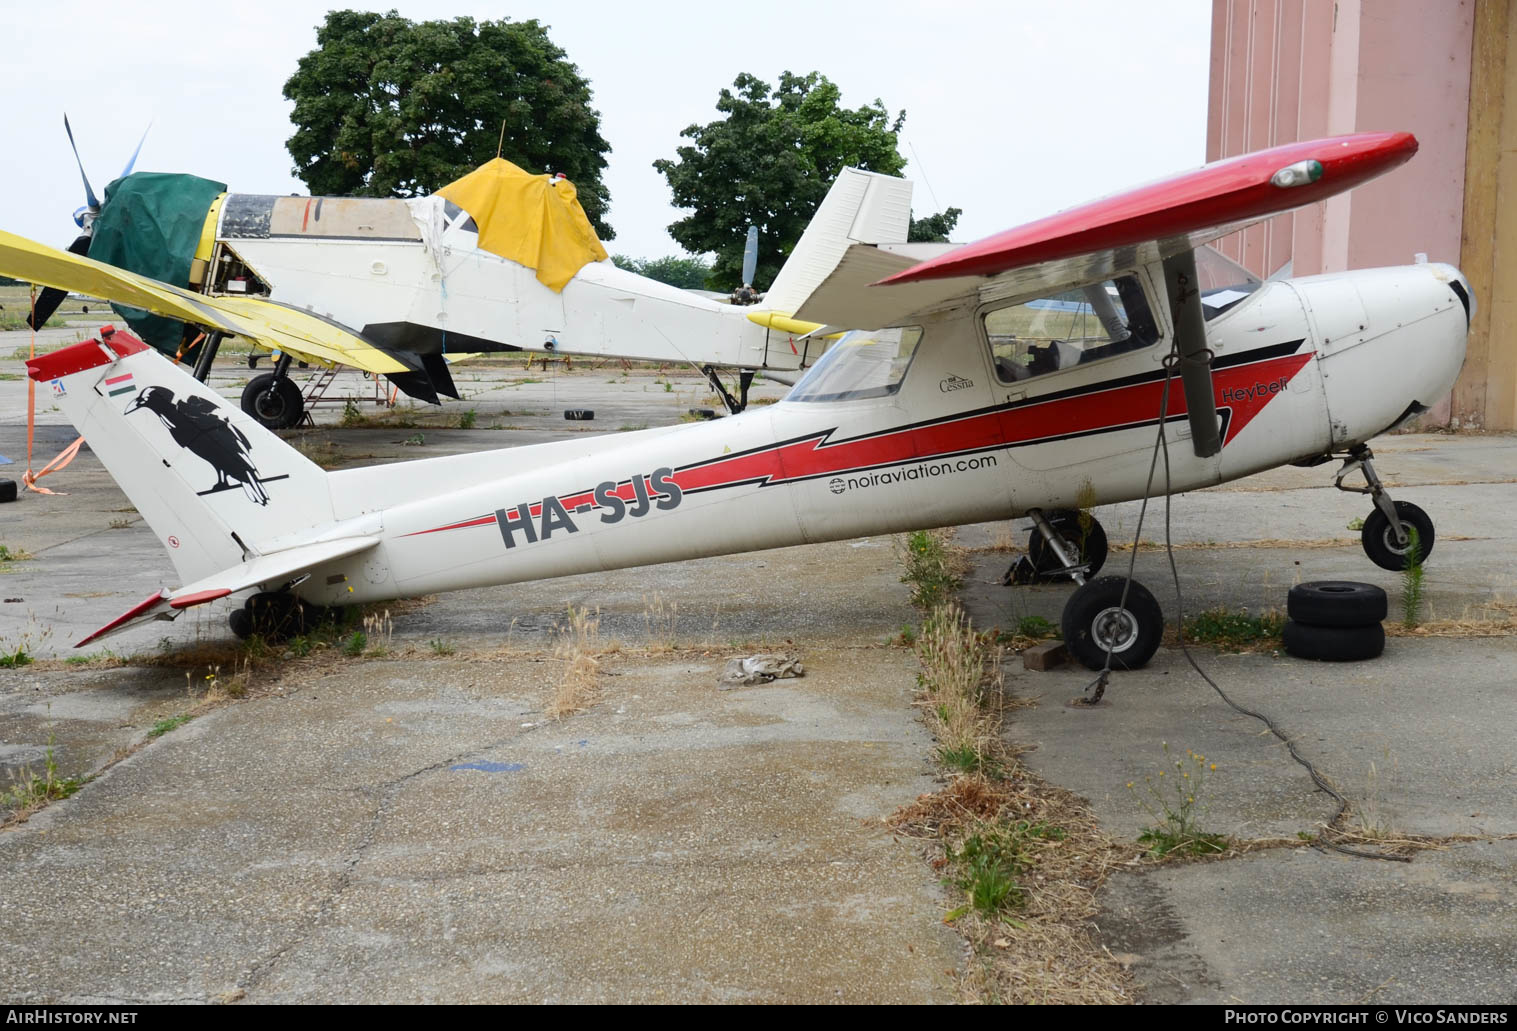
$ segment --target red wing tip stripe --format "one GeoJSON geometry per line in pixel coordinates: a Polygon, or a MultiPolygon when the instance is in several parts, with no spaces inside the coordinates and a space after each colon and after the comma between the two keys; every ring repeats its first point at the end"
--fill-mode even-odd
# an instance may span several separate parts
{"type": "Polygon", "coordinates": [[[230,595],[231,591],[225,588],[217,588],[198,592],[170,599],[170,607],[177,609],[182,609],[209,602],[230,595]]]}
{"type": "Polygon", "coordinates": [[[167,597],[167,592],[160,590],[142,601],[114,620],[98,629],[75,644],[75,648],[81,647],[152,610],[165,601],[167,597]]]}

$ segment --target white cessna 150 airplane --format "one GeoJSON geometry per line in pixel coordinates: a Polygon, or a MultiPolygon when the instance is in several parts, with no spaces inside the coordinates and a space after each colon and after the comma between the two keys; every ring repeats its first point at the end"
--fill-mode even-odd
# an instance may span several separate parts
{"type": "Polygon", "coordinates": [[[293,427],[306,407],[300,386],[287,375],[293,359],[329,368],[339,363],[387,377],[410,396],[436,404],[440,394],[457,398],[448,362],[458,355],[527,350],[691,364],[702,370],[732,412],[742,410],[754,372],[793,373],[815,361],[830,342],[813,334],[824,327],[789,317],[854,243],[898,243],[907,240],[912,182],[846,167],[835,181],[760,305],[730,306],[635,274],[612,265],[567,179],[526,172],[499,157],[429,196],[418,198],[334,198],[227,193],[225,185],[190,175],[140,172],[114,180],[100,201],[84,177],[87,205],[78,212],[84,231],[65,253],[12,234],[0,233],[0,273],[45,286],[31,320],[43,324],[70,290],[143,310],[121,312],[145,340],[169,354],[188,352],[197,379],[205,380],[223,337],[233,334],[281,354],[271,371],[252,378],[241,396],[242,408],[270,429],[293,427]],[[738,369],[738,397],[728,392],[716,370],[738,369]]]}
{"type": "Polygon", "coordinates": [[[1343,472],[1363,471],[1375,500],[1363,541],[1376,563],[1399,568],[1415,526],[1425,555],[1434,542],[1431,521],[1416,507],[1389,500],[1375,475],[1366,444],[1449,391],[1462,364],[1472,299],[1467,281],[1449,264],[1420,264],[1263,283],[1209,284],[1198,278],[1196,248],[1247,223],[1341,192],[1411,158],[1417,146],[1411,134],[1382,132],[1297,143],[1224,161],[1033,223],[920,263],[881,247],[852,246],[798,314],[832,324],[892,327],[846,335],[776,405],[711,422],[326,473],[197,380],[121,331],[28,362],[164,544],[184,586],[155,593],[80,644],[146,619],[171,619],[189,607],[256,590],[230,617],[235,632],[278,627],[314,608],[930,527],[1031,516],[1044,568],[1080,582],[1062,614],[1066,643],[1089,666],[1142,667],[1159,646],[1163,617],[1150,592],[1119,577],[1093,578],[1103,555],[1080,550],[1063,509],[1143,497],[1158,427],[1174,442],[1170,491],[1189,491],[1288,463],[1309,465],[1343,455],[1343,472]]]}

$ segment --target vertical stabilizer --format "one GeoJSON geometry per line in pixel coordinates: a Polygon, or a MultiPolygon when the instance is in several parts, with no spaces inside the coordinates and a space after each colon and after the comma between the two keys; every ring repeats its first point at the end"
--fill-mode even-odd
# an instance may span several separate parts
{"type": "Polygon", "coordinates": [[[835,268],[851,244],[905,243],[910,225],[912,182],[904,179],[847,167],[842,170],[765,296],[764,307],[792,314],[835,268]]]}
{"type": "Polygon", "coordinates": [[[261,543],[334,520],[327,474],[237,407],[129,333],[106,328],[99,338],[29,360],[29,373],[63,411],[157,535],[184,582],[189,583],[257,556],[261,543]]]}

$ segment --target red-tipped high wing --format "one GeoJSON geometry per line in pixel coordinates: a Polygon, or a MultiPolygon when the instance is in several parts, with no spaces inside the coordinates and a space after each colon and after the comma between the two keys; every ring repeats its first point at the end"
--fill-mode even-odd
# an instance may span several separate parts
{"type": "Polygon", "coordinates": [[[966,276],[990,276],[1018,268],[1157,242],[1160,250],[1174,252],[1208,242],[1251,223],[1346,191],[1411,159],[1419,144],[1410,132],[1354,134],[1285,145],[1232,158],[1094,202],[995,235],[879,280],[878,286],[966,276]],[[1301,170],[1281,177],[1298,180],[1295,185],[1282,185],[1272,179],[1293,165],[1301,170]]]}

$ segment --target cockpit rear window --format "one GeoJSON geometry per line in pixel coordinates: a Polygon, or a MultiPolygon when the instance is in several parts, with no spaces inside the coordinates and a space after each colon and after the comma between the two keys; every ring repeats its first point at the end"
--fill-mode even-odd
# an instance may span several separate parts
{"type": "Polygon", "coordinates": [[[444,199],[444,216],[450,227],[455,227],[464,231],[478,233],[477,226],[473,218],[451,201],[444,199]]]}
{"type": "Polygon", "coordinates": [[[840,401],[893,395],[898,391],[923,335],[922,327],[912,326],[873,331],[854,331],[847,333],[827,351],[786,396],[785,401],[806,402],[840,401]]]}

